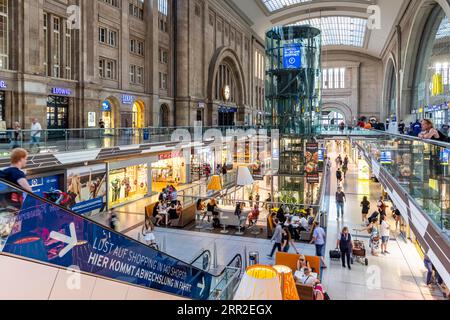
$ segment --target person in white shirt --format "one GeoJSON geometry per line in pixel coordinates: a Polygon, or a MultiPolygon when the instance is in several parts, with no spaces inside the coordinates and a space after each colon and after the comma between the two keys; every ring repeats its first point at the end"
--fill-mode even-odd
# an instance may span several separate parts
{"type": "Polygon", "coordinates": [[[382,254],[389,254],[389,252],[387,250],[387,246],[390,239],[390,230],[391,226],[390,225],[387,221],[387,216],[385,215],[383,215],[381,219],[382,219],[380,230],[382,241],[381,250],[382,254]]]}
{"type": "Polygon", "coordinates": [[[33,118],[32,121],[30,136],[31,135],[30,149],[34,146],[35,146],[39,147],[40,143],[41,133],[42,129],[41,125],[36,118],[33,118]]]}
{"type": "Polygon", "coordinates": [[[302,231],[309,231],[309,227],[308,220],[304,217],[303,216],[300,220],[300,224],[302,231]]]}
{"type": "Polygon", "coordinates": [[[311,270],[308,268],[306,268],[305,267],[303,276],[300,279],[300,283],[304,285],[312,285],[312,286],[318,283],[318,279],[313,275],[311,274],[311,270]]]}

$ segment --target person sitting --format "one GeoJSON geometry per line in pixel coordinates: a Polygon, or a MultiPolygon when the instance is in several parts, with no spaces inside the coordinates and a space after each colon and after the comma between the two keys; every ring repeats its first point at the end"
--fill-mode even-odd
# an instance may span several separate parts
{"type": "Polygon", "coordinates": [[[304,268],[304,273],[302,277],[300,279],[300,283],[304,285],[311,285],[313,286],[319,282],[317,278],[313,275],[312,276],[311,269],[309,268],[304,268]]]}
{"type": "Polygon", "coordinates": [[[177,201],[176,206],[176,210],[178,218],[179,217],[181,217],[183,211],[183,207],[181,203],[181,201],[177,201]]]}
{"type": "Polygon", "coordinates": [[[298,271],[305,270],[305,268],[310,269],[311,269],[310,264],[306,259],[304,255],[300,255],[299,260],[297,262],[297,269],[298,271]]]}
{"type": "Polygon", "coordinates": [[[301,217],[299,222],[300,222],[299,230],[302,231],[307,231],[305,232],[309,231],[310,227],[310,226],[307,219],[303,216],[301,217]]]}
{"type": "Polygon", "coordinates": [[[292,222],[292,217],[289,217],[286,222],[285,225],[287,228],[290,234],[292,239],[297,240],[299,240],[299,234],[297,230],[294,226],[292,222]]]}
{"type": "Polygon", "coordinates": [[[248,217],[249,221],[249,225],[252,226],[256,223],[259,217],[260,211],[258,206],[256,205],[254,205],[254,207],[252,211],[251,212],[248,217]]]}
{"type": "Polygon", "coordinates": [[[160,226],[160,222],[164,219],[163,218],[159,213],[159,209],[160,209],[161,202],[158,201],[154,207],[152,216],[156,219],[156,221],[155,225],[159,227],[160,226]]]}
{"type": "Polygon", "coordinates": [[[279,210],[278,211],[276,216],[277,218],[280,222],[280,223],[284,224],[286,221],[286,219],[284,211],[283,206],[280,206],[279,210]]]}
{"type": "Polygon", "coordinates": [[[207,207],[207,211],[212,213],[213,215],[217,215],[217,210],[218,206],[215,198],[212,198],[208,204],[207,207]]]}
{"type": "Polygon", "coordinates": [[[196,207],[197,211],[202,212],[205,210],[205,205],[203,200],[202,199],[198,199],[196,207]]]}

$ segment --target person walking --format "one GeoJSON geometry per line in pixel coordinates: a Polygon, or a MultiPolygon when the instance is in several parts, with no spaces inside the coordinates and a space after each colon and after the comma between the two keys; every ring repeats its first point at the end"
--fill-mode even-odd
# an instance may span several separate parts
{"type": "Polygon", "coordinates": [[[431,286],[433,283],[433,265],[428,255],[425,255],[424,260],[424,265],[427,270],[426,283],[427,286],[431,286]]]}
{"type": "Polygon", "coordinates": [[[282,236],[282,250],[284,253],[288,253],[292,244],[292,246],[297,254],[299,253],[294,244],[291,233],[288,228],[289,227],[283,227],[282,236]]]}
{"type": "Polygon", "coordinates": [[[11,149],[13,150],[17,148],[21,147],[22,133],[22,131],[21,126],[19,122],[15,122],[11,139],[11,149]]]}
{"type": "Polygon", "coordinates": [[[115,210],[113,209],[110,214],[109,225],[112,230],[117,231],[118,225],[118,219],[119,221],[117,214],[115,210]]]}
{"type": "Polygon", "coordinates": [[[272,259],[275,252],[277,249],[280,253],[282,250],[282,245],[283,235],[282,233],[283,229],[282,225],[279,221],[278,219],[275,219],[276,228],[275,229],[274,234],[271,240],[274,243],[273,248],[270,254],[270,255],[267,256],[271,259],[272,259]]]}
{"type": "Polygon", "coordinates": [[[342,172],[344,179],[346,179],[346,175],[348,171],[348,162],[346,165],[345,161],[342,167],[342,172]]]}
{"type": "Polygon", "coordinates": [[[387,247],[390,239],[390,231],[391,227],[387,220],[387,216],[385,215],[381,217],[381,221],[380,232],[382,244],[381,245],[381,252],[383,255],[387,254],[391,254],[387,251],[387,247]]]}
{"type": "Polygon", "coordinates": [[[310,244],[314,244],[316,249],[316,256],[320,257],[320,258],[322,262],[322,268],[327,268],[326,263],[324,256],[324,252],[326,241],[326,233],[322,227],[320,225],[318,221],[314,222],[314,228],[312,242],[311,240],[310,244]]]}
{"type": "Polygon", "coordinates": [[[368,200],[367,196],[365,196],[364,195],[363,200],[360,205],[362,208],[362,218],[363,226],[366,226],[368,222],[367,218],[367,214],[368,216],[370,210],[370,206],[371,206],[369,201],[368,200]]]}
{"type": "Polygon", "coordinates": [[[348,227],[344,227],[341,233],[338,238],[336,246],[336,250],[340,250],[341,254],[342,264],[343,268],[346,268],[346,265],[351,271],[351,256],[353,248],[352,239],[350,232],[348,227]],[[347,261],[347,266],[346,264],[347,261]]]}
{"type": "Polygon", "coordinates": [[[142,230],[142,234],[145,242],[147,246],[151,246],[155,245],[156,237],[155,239],[154,231],[155,227],[153,223],[152,223],[150,219],[146,219],[142,230]]]}
{"type": "Polygon", "coordinates": [[[41,147],[40,146],[40,142],[42,131],[42,127],[40,123],[38,122],[37,118],[33,118],[32,121],[31,130],[30,134],[31,136],[30,147],[31,150],[33,146],[41,147]]]}
{"type": "Polygon", "coordinates": [[[255,197],[256,203],[256,204],[259,208],[260,202],[260,194],[257,192],[255,197]]]}
{"type": "Polygon", "coordinates": [[[342,182],[342,172],[340,168],[338,168],[336,172],[336,177],[338,184],[341,182],[342,182]]]}
{"type": "Polygon", "coordinates": [[[342,189],[343,188],[338,188],[338,189],[335,196],[336,200],[337,212],[337,220],[339,220],[340,216],[343,220],[344,216],[344,208],[346,200],[346,196],[342,189]]]}

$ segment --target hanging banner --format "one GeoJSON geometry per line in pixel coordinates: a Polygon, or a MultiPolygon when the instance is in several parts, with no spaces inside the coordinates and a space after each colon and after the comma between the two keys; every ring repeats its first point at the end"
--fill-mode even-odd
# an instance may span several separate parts
{"type": "Polygon", "coordinates": [[[302,67],[301,46],[300,44],[288,44],[283,47],[283,68],[286,69],[299,69],[302,67]]]}
{"type": "MultiPolygon", "coordinates": [[[[10,215],[8,220],[0,220],[0,228],[2,232],[0,240],[0,249],[5,253],[47,264],[79,271],[114,280],[185,297],[190,299],[205,300],[209,296],[212,280],[212,275],[191,266],[174,258],[106,228],[89,220],[32,196],[26,196],[22,208],[16,208],[10,215]]],[[[0,207],[0,213],[6,209],[0,207]]]]}
{"type": "Polygon", "coordinates": [[[79,214],[96,214],[104,210],[106,206],[107,185],[106,178],[106,165],[102,164],[99,165],[82,167],[70,169],[67,172],[67,193],[71,196],[72,202],[69,207],[73,211],[79,214]]]}
{"type": "Polygon", "coordinates": [[[306,145],[305,160],[305,170],[307,179],[307,183],[313,184],[318,183],[320,182],[319,173],[319,145],[316,143],[307,143],[306,145]]]}

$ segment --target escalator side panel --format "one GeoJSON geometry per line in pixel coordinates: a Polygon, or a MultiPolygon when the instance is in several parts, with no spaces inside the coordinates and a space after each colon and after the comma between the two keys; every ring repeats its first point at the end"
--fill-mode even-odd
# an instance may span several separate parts
{"type": "Polygon", "coordinates": [[[0,224],[10,223],[9,230],[6,235],[4,228],[0,240],[0,251],[12,255],[64,268],[77,268],[82,272],[100,276],[114,280],[161,291],[191,299],[207,299],[210,292],[213,276],[165,254],[152,249],[104,227],[34,196],[27,195],[19,211],[11,206],[0,205],[0,224]]]}

